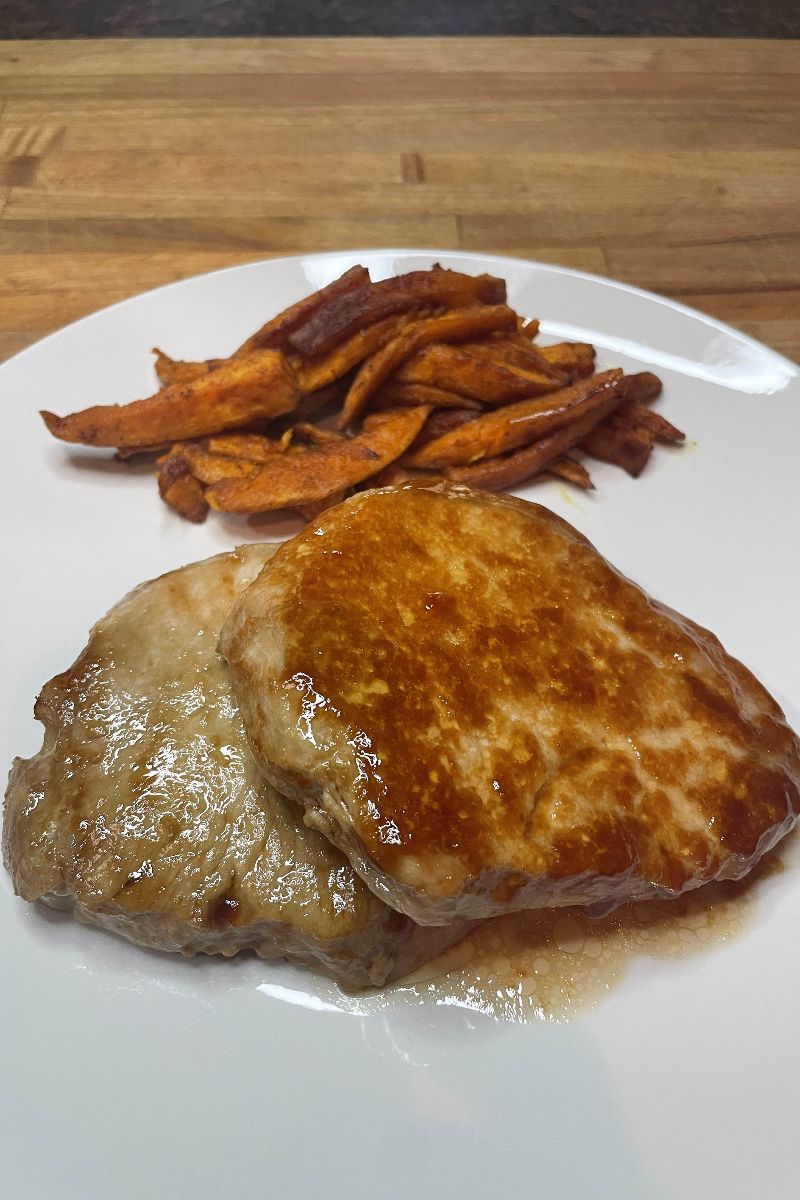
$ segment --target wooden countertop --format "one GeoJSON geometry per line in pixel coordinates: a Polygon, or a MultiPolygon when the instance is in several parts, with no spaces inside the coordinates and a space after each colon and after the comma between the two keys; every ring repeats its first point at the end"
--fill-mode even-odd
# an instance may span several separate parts
{"type": "Polygon", "coordinates": [[[335,39],[0,42],[0,358],[98,307],[166,282],[227,265],[302,251],[387,245],[495,251],[586,269],[673,296],[736,325],[797,360],[800,354],[800,42],[654,39],[335,39]]]}

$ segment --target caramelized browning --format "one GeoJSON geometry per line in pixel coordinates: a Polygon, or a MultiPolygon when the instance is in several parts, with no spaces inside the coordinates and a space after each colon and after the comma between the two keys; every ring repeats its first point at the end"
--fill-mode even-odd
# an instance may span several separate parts
{"type": "Polygon", "coordinates": [[[476,915],[547,903],[621,901],[638,895],[675,894],[719,876],[740,876],[794,821],[799,805],[800,749],[775,702],[747,670],[726,655],[713,636],[659,605],[614,570],[574,529],[541,507],[444,484],[413,484],[354,497],[282,547],[223,630],[223,651],[233,665],[248,733],[263,762],[373,885],[386,888],[394,906],[432,924],[458,912],[476,915]],[[272,631],[281,630],[280,654],[272,631]]]}
{"type": "Polygon", "coordinates": [[[242,344],[236,352],[237,357],[259,349],[286,349],[293,334],[311,320],[327,306],[341,301],[350,294],[370,286],[368,270],[360,265],[356,265],[344,272],[342,276],[320,289],[301,299],[268,321],[242,344]]]}
{"type": "Polygon", "coordinates": [[[365,326],[390,315],[408,311],[421,305],[430,306],[462,307],[472,304],[505,304],[506,290],[504,281],[489,275],[471,276],[436,266],[429,270],[412,272],[375,283],[365,283],[341,297],[337,297],[320,306],[313,316],[290,335],[289,342],[305,358],[324,353],[365,326]]]}
{"type": "Polygon", "coordinates": [[[392,316],[358,331],[347,340],[324,355],[313,359],[303,360],[299,355],[294,367],[298,385],[308,394],[341,378],[366,358],[377,351],[395,336],[409,319],[410,313],[399,316],[392,316]]]}

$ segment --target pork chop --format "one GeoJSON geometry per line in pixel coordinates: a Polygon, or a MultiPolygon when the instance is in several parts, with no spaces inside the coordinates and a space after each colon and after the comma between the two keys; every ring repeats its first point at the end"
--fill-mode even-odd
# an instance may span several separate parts
{"type": "Polygon", "coordinates": [[[264,770],[279,789],[305,807],[306,821],[338,846],[377,895],[418,922],[433,924],[533,907],[574,904],[608,908],[633,898],[671,897],[714,879],[740,877],[793,826],[800,802],[800,745],[767,690],[704,629],[654,601],[609,565],[577,530],[541,506],[441,482],[417,483],[360,494],[324,514],[282,548],[240,600],[224,629],[220,647],[231,665],[247,733],[264,770]]]}
{"type": "Polygon", "coordinates": [[[34,758],[14,762],[6,800],[2,851],[19,895],[71,910],[80,920],[111,929],[134,942],[164,950],[229,955],[249,947],[265,959],[281,955],[322,968],[350,986],[378,984],[406,972],[454,941],[464,929],[425,930],[380,903],[356,876],[346,859],[320,834],[304,827],[299,810],[264,781],[248,749],[225,664],[215,651],[219,630],[237,595],[258,573],[275,547],[249,546],[176,571],[136,589],[96,625],[78,662],[46,685],[34,709],[46,730],[43,748],[34,758]]]}

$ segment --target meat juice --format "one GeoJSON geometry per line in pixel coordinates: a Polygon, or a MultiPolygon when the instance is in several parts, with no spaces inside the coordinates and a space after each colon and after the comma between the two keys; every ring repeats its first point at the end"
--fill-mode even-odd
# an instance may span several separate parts
{"type": "Polygon", "coordinates": [[[390,990],[408,1002],[457,1004],[504,1020],[527,1023],[568,1021],[582,1009],[595,1006],[620,981],[633,962],[643,958],[671,960],[719,947],[739,936],[748,927],[758,903],[759,882],[800,858],[800,841],[792,835],[742,880],[712,883],[672,901],[655,900],[624,905],[598,919],[574,908],[531,910],[483,922],[461,942],[390,990]]]}

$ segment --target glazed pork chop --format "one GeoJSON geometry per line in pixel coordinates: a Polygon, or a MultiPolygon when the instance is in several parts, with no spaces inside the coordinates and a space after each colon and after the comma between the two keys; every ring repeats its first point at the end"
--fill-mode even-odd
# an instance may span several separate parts
{"type": "Polygon", "coordinates": [[[258,573],[275,547],[249,546],[184,568],[137,588],[93,628],[87,648],[72,667],[46,684],[34,710],[46,729],[43,749],[31,759],[14,763],[6,799],[3,839],[4,859],[20,896],[70,910],[81,920],[110,929],[141,945],[180,952],[230,955],[248,947],[264,958],[283,956],[320,967],[350,986],[376,985],[407,971],[453,942],[464,929],[424,930],[379,902],[355,874],[346,859],[320,834],[303,826],[298,808],[279,795],[262,777],[248,749],[224,662],[215,651],[219,630],[237,595],[258,573]]]}
{"type": "Polygon", "coordinates": [[[305,807],[306,822],[338,846],[377,895],[418,922],[434,924],[534,907],[575,904],[606,908],[636,898],[671,897],[715,879],[740,877],[794,825],[800,802],[800,746],[772,697],[712,634],[656,602],[612,568],[578,532],[543,507],[442,482],[417,483],[360,494],[325,513],[281,549],[242,597],[222,633],[221,648],[231,666],[248,736],[266,774],[282,792],[305,807]]]}

